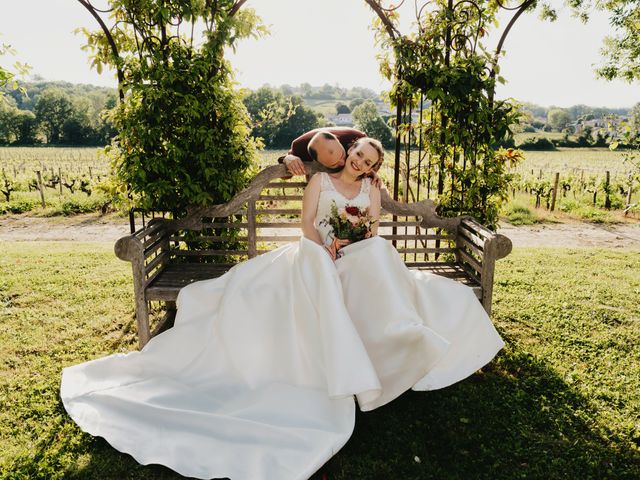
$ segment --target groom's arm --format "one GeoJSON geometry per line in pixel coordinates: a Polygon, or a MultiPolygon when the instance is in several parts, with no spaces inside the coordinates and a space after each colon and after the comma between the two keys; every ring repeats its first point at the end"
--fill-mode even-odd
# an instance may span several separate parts
{"type": "Polygon", "coordinates": [[[305,173],[304,162],[312,162],[313,160],[308,152],[308,145],[311,139],[320,129],[315,129],[305,133],[294,140],[288,153],[278,158],[279,163],[284,163],[286,166],[289,172],[295,175],[304,175],[305,173]]]}

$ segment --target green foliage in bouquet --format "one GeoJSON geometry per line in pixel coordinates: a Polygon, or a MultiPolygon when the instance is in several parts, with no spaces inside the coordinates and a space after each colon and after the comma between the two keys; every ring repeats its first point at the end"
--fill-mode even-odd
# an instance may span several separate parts
{"type": "Polygon", "coordinates": [[[324,225],[331,225],[335,238],[356,242],[369,237],[371,232],[371,228],[377,220],[373,220],[369,214],[368,209],[364,209],[354,206],[348,206],[339,209],[334,201],[331,207],[331,215],[327,218],[321,221],[324,225]]]}

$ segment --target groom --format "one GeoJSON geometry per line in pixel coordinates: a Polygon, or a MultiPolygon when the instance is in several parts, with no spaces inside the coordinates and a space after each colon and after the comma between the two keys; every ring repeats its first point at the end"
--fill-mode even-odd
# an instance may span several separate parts
{"type": "Polygon", "coordinates": [[[304,162],[311,162],[315,160],[325,167],[329,172],[340,171],[344,166],[348,149],[355,140],[367,136],[362,132],[353,128],[339,127],[312,129],[294,140],[288,153],[278,159],[279,163],[284,163],[288,171],[294,175],[305,175],[304,162]]]}

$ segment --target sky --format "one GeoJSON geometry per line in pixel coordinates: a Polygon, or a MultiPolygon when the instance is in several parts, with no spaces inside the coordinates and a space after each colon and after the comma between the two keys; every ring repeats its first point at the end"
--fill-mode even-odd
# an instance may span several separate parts
{"type": "MultiPolygon", "coordinates": [[[[236,77],[241,85],[252,88],[267,84],[277,86],[282,84],[297,85],[307,82],[313,85],[331,84],[349,88],[359,86],[381,91],[389,88],[389,83],[378,73],[377,52],[370,25],[375,15],[362,0],[249,0],[246,5],[254,8],[271,30],[271,35],[258,40],[248,39],[240,42],[235,53],[228,51],[228,57],[236,70],[236,77]]],[[[596,79],[593,66],[601,61],[599,53],[603,38],[610,30],[606,16],[599,13],[586,25],[573,18],[567,10],[561,8],[556,23],[543,22],[534,14],[523,15],[515,24],[505,43],[505,55],[501,61],[501,75],[507,79],[507,85],[497,87],[498,98],[510,97],[541,105],[566,107],[577,104],[613,107],[630,107],[640,101],[640,85],[596,79]]],[[[7,66],[16,59],[32,66],[31,72],[47,79],[116,87],[115,76],[107,71],[101,75],[90,69],[87,53],[81,50],[83,37],[72,32],[77,27],[97,28],[95,21],[77,0],[0,0],[0,43],[11,44],[16,51],[16,56],[0,58],[0,65],[7,66]]],[[[403,33],[408,31],[414,2],[407,0],[401,13],[403,33]]],[[[488,46],[496,46],[502,26],[492,31],[488,41],[488,46]]],[[[106,6],[106,0],[95,0],[96,6],[106,6]]]]}

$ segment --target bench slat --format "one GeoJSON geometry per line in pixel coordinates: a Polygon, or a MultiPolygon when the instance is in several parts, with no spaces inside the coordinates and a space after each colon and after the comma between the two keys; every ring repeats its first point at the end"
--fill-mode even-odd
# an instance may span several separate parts
{"type": "Polygon", "coordinates": [[[272,182],[267,184],[265,188],[304,188],[308,185],[307,184],[306,182],[291,182],[284,181],[280,182],[272,182]]]}
{"type": "Polygon", "coordinates": [[[236,255],[244,256],[248,255],[248,250],[219,250],[209,249],[194,251],[182,250],[174,249],[170,251],[172,255],[180,257],[200,257],[213,256],[236,255]]]}
{"type": "Polygon", "coordinates": [[[461,235],[458,239],[459,244],[460,244],[468,248],[476,254],[482,258],[484,255],[483,250],[479,248],[474,244],[470,242],[465,238],[461,235]]]}
{"type": "Polygon", "coordinates": [[[302,200],[303,196],[301,195],[260,195],[257,200],[260,201],[275,201],[282,200],[293,201],[297,201],[302,200]]]}
{"type": "Polygon", "coordinates": [[[480,275],[482,271],[482,267],[480,263],[474,258],[463,250],[458,250],[459,255],[462,257],[465,262],[466,262],[480,275]]]}
{"type": "Polygon", "coordinates": [[[479,248],[484,249],[484,240],[478,236],[473,232],[469,230],[462,225],[458,229],[459,234],[465,238],[469,241],[473,243],[479,248]]]}
{"type": "Polygon", "coordinates": [[[273,209],[268,208],[264,209],[256,209],[256,214],[259,215],[301,215],[301,208],[294,209],[296,208],[286,209],[285,208],[279,209],[273,209]]]}
{"type": "Polygon", "coordinates": [[[256,222],[256,228],[298,228],[298,229],[302,228],[302,222],[256,222]]]}
{"type": "MultiPolygon", "coordinates": [[[[147,301],[156,300],[175,301],[180,289],[189,284],[197,281],[215,278],[227,272],[234,265],[230,264],[186,264],[169,264],[146,289],[146,297],[147,301]]],[[[481,298],[481,289],[478,281],[473,278],[458,265],[445,262],[418,262],[416,263],[407,263],[408,268],[432,273],[459,281],[471,287],[478,298],[481,298]]]]}
{"type": "MultiPolygon", "coordinates": [[[[215,242],[222,242],[232,240],[236,240],[241,242],[245,242],[249,239],[245,236],[240,236],[236,237],[227,235],[213,236],[210,235],[208,236],[203,235],[203,236],[196,237],[188,240],[190,242],[204,242],[208,241],[215,242]]],[[[169,238],[174,242],[187,242],[185,236],[176,235],[169,238]]]]}
{"type": "Polygon", "coordinates": [[[395,234],[381,234],[380,237],[390,240],[416,240],[420,241],[425,240],[433,240],[452,241],[456,240],[454,236],[433,234],[423,235],[425,234],[395,234]]]}
{"type": "Polygon", "coordinates": [[[456,249],[452,248],[443,247],[439,248],[411,248],[397,247],[397,251],[402,254],[407,253],[441,253],[439,254],[446,253],[455,253],[456,249]]]}

